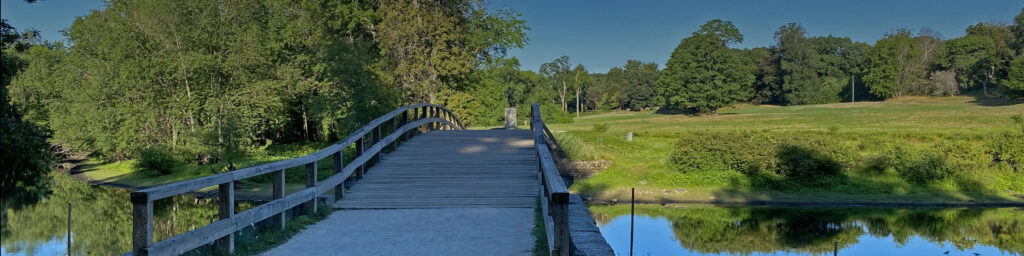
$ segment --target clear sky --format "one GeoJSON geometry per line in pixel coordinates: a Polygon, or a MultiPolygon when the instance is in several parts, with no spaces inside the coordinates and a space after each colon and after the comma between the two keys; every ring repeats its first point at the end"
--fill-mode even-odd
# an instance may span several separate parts
{"type": "MultiPolygon", "coordinates": [[[[744,0],[672,1],[624,0],[620,1],[546,0],[489,0],[490,8],[508,8],[520,11],[532,30],[527,33],[531,41],[525,48],[511,50],[510,55],[518,58],[524,69],[537,70],[539,65],[566,54],[573,63],[581,63],[592,72],[605,72],[611,67],[623,65],[628,58],[664,64],[677,44],[707,20],[717,18],[733,21],[746,39],[736,47],[746,48],[773,45],[773,33],[781,26],[790,22],[801,23],[811,36],[826,35],[847,36],[856,41],[872,43],[887,32],[901,28],[908,28],[915,32],[924,27],[930,28],[949,38],[962,37],[967,26],[983,21],[1010,21],[1024,6],[1024,0],[744,0]]],[[[0,15],[18,29],[33,28],[39,30],[44,39],[52,41],[63,40],[63,35],[59,31],[69,27],[75,18],[104,5],[101,0],[44,0],[30,5],[21,0],[1,0],[0,15]]]]}

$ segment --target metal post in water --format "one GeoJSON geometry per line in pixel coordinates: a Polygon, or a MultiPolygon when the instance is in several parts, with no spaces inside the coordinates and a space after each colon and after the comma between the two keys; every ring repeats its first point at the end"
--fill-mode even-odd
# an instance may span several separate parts
{"type": "Polygon", "coordinates": [[[631,188],[631,212],[630,218],[631,216],[630,229],[630,248],[629,255],[631,256],[633,255],[634,225],[634,208],[635,188],[631,188]]]}
{"type": "Polygon", "coordinates": [[[71,215],[72,205],[69,201],[68,206],[68,211],[67,232],[67,238],[66,236],[67,242],[67,255],[71,256],[71,243],[72,245],[71,238],[71,215]]]}

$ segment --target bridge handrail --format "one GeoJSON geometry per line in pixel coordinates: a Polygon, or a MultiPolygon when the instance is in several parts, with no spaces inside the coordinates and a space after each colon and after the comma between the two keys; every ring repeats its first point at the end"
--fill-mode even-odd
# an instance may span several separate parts
{"type": "Polygon", "coordinates": [[[177,255],[215,241],[227,252],[233,252],[233,233],[264,219],[274,216],[278,226],[283,229],[285,221],[284,211],[301,204],[306,204],[306,213],[316,212],[317,197],[333,188],[339,200],[344,194],[344,181],[358,170],[361,177],[371,159],[380,160],[380,154],[387,146],[393,150],[401,139],[407,139],[417,130],[424,126],[428,129],[464,129],[461,121],[449,110],[443,106],[427,103],[421,103],[401,107],[373,120],[342,140],[325,148],[304,156],[258,165],[237,170],[168,184],[132,192],[131,197],[133,216],[132,255],[177,255]],[[158,242],[153,243],[153,201],[190,192],[212,186],[219,186],[219,219],[207,225],[158,242]],[[273,172],[273,200],[261,205],[239,213],[234,213],[234,182],[273,172]],[[306,189],[285,196],[284,169],[306,165],[306,189]],[[334,175],[320,182],[316,181],[317,161],[332,156],[334,163],[334,175]],[[347,164],[343,164],[343,150],[355,143],[357,157],[347,164]],[[391,129],[388,136],[381,138],[381,129],[389,120],[391,129]],[[366,147],[366,135],[371,135],[373,145],[366,147]],[[408,115],[412,109],[414,121],[408,115]]]}
{"type": "Polygon", "coordinates": [[[530,126],[535,144],[539,163],[541,185],[540,190],[541,205],[549,249],[552,255],[572,255],[574,251],[572,247],[569,226],[569,192],[560,175],[551,152],[552,147],[548,146],[548,140],[555,141],[553,136],[547,128],[542,119],[538,103],[533,103],[531,107],[531,121],[530,126]]]}

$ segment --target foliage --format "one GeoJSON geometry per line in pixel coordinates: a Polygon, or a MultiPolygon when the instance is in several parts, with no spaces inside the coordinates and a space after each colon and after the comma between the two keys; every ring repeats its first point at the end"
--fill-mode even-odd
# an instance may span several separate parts
{"type": "Polygon", "coordinates": [[[963,37],[949,40],[946,43],[945,51],[941,57],[937,60],[937,64],[956,73],[957,80],[961,87],[967,87],[979,85],[984,81],[983,76],[979,71],[985,71],[984,65],[991,59],[991,52],[994,47],[994,42],[989,38],[981,36],[976,36],[968,35],[963,37]]]}
{"type": "Polygon", "coordinates": [[[864,79],[868,86],[870,92],[875,95],[884,98],[894,97],[898,98],[903,95],[911,84],[915,83],[924,76],[924,66],[914,65],[923,54],[919,46],[913,39],[908,30],[900,30],[894,33],[889,33],[883,38],[878,40],[868,53],[868,63],[867,72],[864,79]]]}
{"type": "Polygon", "coordinates": [[[19,55],[27,48],[26,41],[35,39],[33,33],[19,34],[14,32],[14,28],[8,25],[5,19],[0,24],[0,37],[3,42],[0,46],[2,65],[0,72],[0,153],[0,187],[0,209],[17,206],[34,201],[46,191],[47,174],[49,170],[53,159],[50,153],[50,145],[46,141],[49,136],[49,132],[46,128],[25,120],[21,111],[11,104],[11,96],[8,90],[11,79],[20,72],[24,65],[24,61],[19,55]]]}
{"type": "Polygon", "coordinates": [[[654,108],[661,105],[662,98],[657,96],[656,84],[659,74],[657,63],[646,63],[635,60],[628,60],[622,69],[624,73],[625,79],[623,86],[623,92],[625,101],[621,103],[623,107],[632,110],[644,110],[654,108]]]}
{"type": "Polygon", "coordinates": [[[1008,72],[1007,78],[1004,82],[1007,87],[1014,91],[1024,92],[1024,57],[1018,56],[1011,63],[1008,72]]]}
{"type": "Polygon", "coordinates": [[[181,164],[180,162],[169,149],[161,146],[152,146],[141,151],[138,161],[136,163],[135,167],[139,169],[157,174],[164,175],[169,174],[177,168],[181,164]]]}
{"type": "Polygon", "coordinates": [[[689,37],[682,40],[673,53],[657,83],[659,95],[664,98],[665,107],[679,109],[691,109],[703,113],[716,113],[719,108],[728,106],[749,98],[750,90],[746,86],[753,83],[752,67],[745,63],[739,51],[728,48],[728,44],[742,42],[742,37],[730,21],[716,20],[709,21],[689,37]]]}
{"type": "MultiPolygon", "coordinates": [[[[403,102],[436,99],[442,88],[451,91],[444,100],[473,110],[472,75],[481,63],[502,58],[509,47],[523,47],[527,28],[519,13],[508,10],[490,10],[479,0],[416,3],[401,1],[302,1],[291,3],[264,0],[226,1],[115,1],[79,19],[67,31],[69,46],[36,43],[25,55],[28,68],[11,83],[11,103],[27,114],[26,119],[55,131],[51,142],[78,152],[91,152],[110,161],[137,158],[145,148],[159,144],[201,165],[233,160],[269,144],[303,141],[334,141],[403,102]]],[[[471,121],[474,113],[459,113],[471,121]]]]}
{"type": "Polygon", "coordinates": [[[826,103],[830,102],[823,90],[823,83],[815,69],[820,65],[810,38],[806,38],[803,27],[795,23],[790,23],[780,28],[775,34],[775,38],[778,44],[779,54],[779,76],[783,79],[782,88],[786,104],[807,104],[826,103]]]}

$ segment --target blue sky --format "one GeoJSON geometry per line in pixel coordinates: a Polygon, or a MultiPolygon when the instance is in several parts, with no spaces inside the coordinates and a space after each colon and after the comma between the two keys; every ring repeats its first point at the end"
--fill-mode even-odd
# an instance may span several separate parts
{"type": "MultiPolygon", "coordinates": [[[[846,36],[858,41],[872,43],[887,32],[901,28],[908,28],[915,32],[926,26],[949,38],[963,36],[965,27],[983,21],[1010,21],[1024,6],[1024,0],[851,0],[847,1],[801,0],[631,1],[595,1],[489,0],[490,8],[509,8],[521,12],[532,30],[527,33],[531,40],[525,48],[510,50],[510,55],[518,58],[524,69],[536,70],[539,65],[566,54],[573,63],[581,63],[592,72],[605,72],[611,67],[623,65],[628,58],[664,64],[678,43],[709,19],[719,18],[733,21],[746,39],[736,47],[747,48],[774,44],[772,34],[781,26],[790,22],[801,23],[811,36],[826,35],[846,36]]],[[[18,29],[34,28],[40,31],[44,39],[54,41],[64,39],[60,31],[70,26],[75,17],[85,15],[91,10],[103,6],[103,2],[98,0],[45,0],[29,5],[22,0],[0,0],[0,15],[18,29]]]]}

